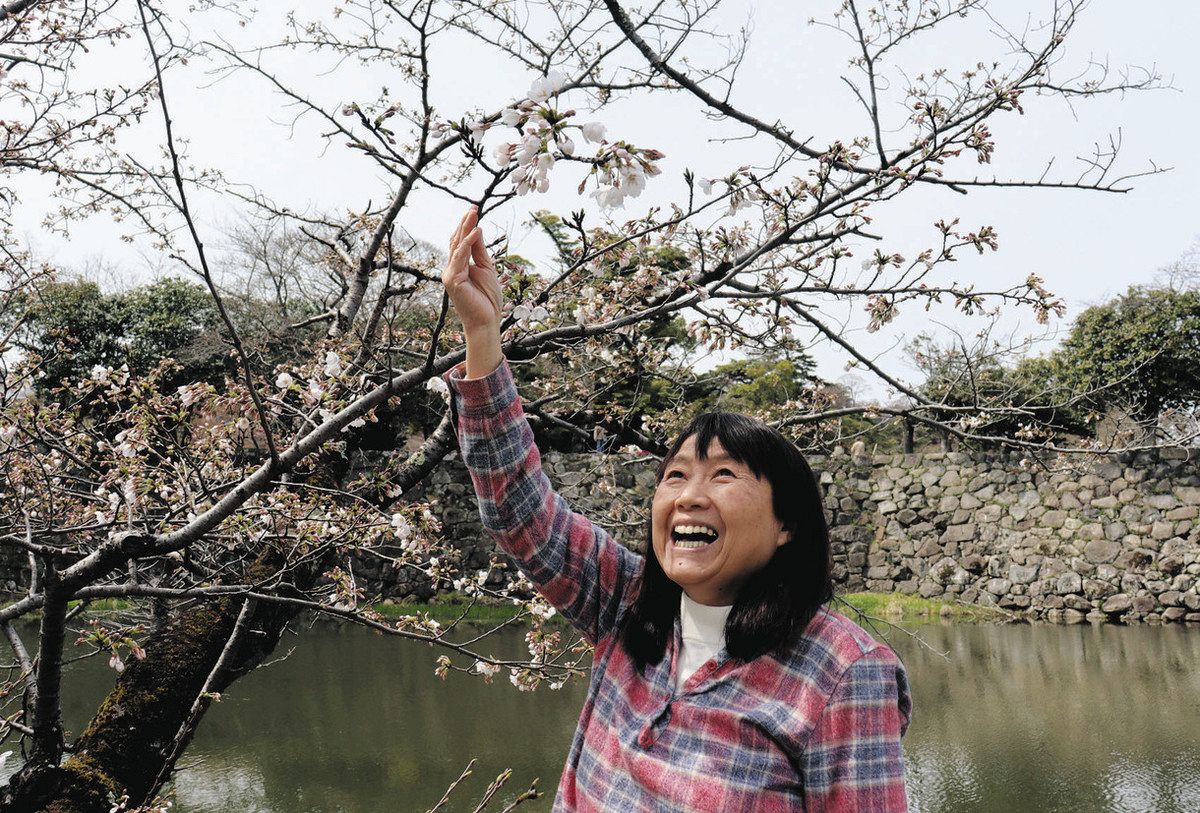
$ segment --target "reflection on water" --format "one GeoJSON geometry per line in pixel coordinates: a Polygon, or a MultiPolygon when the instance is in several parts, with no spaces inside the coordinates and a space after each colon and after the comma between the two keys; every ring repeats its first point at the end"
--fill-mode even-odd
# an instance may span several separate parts
{"type": "MultiPolygon", "coordinates": [[[[909,669],[915,696],[915,718],[905,742],[912,808],[921,813],[1039,811],[1062,813],[1194,813],[1200,810],[1200,630],[1178,628],[933,626],[919,628],[924,644],[899,632],[888,636],[909,669]]],[[[425,646],[381,637],[359,630],[319,626],[293,639],[294,651],[282,662],[256,672],[235,685],[206,717],[178,775],[179,813],[351,813],[428,810],[471,757],[479,758],[474,775],[461,786],[450,809],[466,809],[505,766],[513,768],[509,799],[538,777],[546,796],[519,809],[548,811],[585,691],[581,681],[556,692],[519,693],[500,675],[494,685],[453,673],[442,683],[432,674],[437,651],[425,646]]],[[[74,690],[65,709],[68,726],[78,730],[112,680],[101,664],[80,664],[91,684],[74,690]]],[[[498,654],[516,656],[524,647],[516,631],[497,644],[498,654]]]]}
{"type": "Polygon", "coordinates": [[[979,627],[926,627],[920,632],[932,647],[946,653],[946,660],[910,642],[892,638],[909,668],[914,686],[916,717],[905,743],[913,808],[922,811],[1172,811],[1195,813],[1200,807],[1200,631],[1179,628],[979,627]]]}

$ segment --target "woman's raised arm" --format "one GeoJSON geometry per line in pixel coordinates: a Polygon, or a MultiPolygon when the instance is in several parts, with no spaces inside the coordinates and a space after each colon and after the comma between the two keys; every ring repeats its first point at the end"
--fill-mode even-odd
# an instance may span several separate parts
{"type": "Polygon", "coordinates": [[[484,528],[504,551],[512,555],[543,596],[594,644],[614,630],[638,583],[643,559],[620,545],[602,528],[575,511],[553,489],[541,467],[540,456],[500,346],[501,287],[478,226],[474,208],[462,220],[450,243],[450,257],[442,279],[463,325],[467,344],[466,366],[453,368],[445,377],[454,399],[457,431],[462,458],[471,475],[484,528]]]}

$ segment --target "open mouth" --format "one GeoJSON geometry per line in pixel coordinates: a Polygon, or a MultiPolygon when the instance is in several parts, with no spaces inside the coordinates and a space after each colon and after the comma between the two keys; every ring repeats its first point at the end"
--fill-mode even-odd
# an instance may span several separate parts
{"type": "Polygon", "coordinates": [[[711,526],[695,524],[681,524],[674,527],[671,534],[673,545],[678,548],[689,549],[696,549],[704,547],[714,542],[718,537],[718,532],[711,526]]]}

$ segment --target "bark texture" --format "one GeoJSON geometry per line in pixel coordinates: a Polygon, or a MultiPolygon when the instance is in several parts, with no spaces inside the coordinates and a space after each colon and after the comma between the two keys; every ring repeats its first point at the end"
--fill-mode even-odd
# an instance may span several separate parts
{"type": "MultiPolygon", "coordinates": [[[[171,745],[232,632],[241,604],[240,599],[201,604],[183,611],[146,641],[146,659],[131,661],[87,728],[74,743],[71,756],[59,767],[31,765],[18,774],[0,796],[0,812],[48,811],[52,813],[106,813],[123,794],[128,794],[131,808],[151,796],[172,768],[171,745]]],[[[288,605],[259,603],[214,688],[218,692],[252,669],[275,648],[286,625],[297,612],[288,605]]]]}

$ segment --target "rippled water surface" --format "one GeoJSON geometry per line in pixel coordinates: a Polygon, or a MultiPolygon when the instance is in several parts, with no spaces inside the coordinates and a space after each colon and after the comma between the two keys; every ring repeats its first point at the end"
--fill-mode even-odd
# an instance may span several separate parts
{"type": "MultiPolygon", "coordinates": [[[[917,627],[921,640],[895,631],[888,636],[908,667],[914,690],[916,714],[905,743],[912,808],[926,813],[1023,811],[1195,813],[1200,810],[1200,629],[1159,628],[985,626],[917,627]]],[[[494,685],[452,673],[444,683],[433,675],[435,651],[424,645],[382,638],[360,630],[318,626],[284,642],[278,653],[291,655],[235,684],[203,722],[178,778],[178,813],[305,813],[427,810],[472,757],[478,758],[474,774],[459,787],[450,810],[466,810],[503,768],[514,769],[506,797],[526,788],[536,776],[547,796],[518,810],[548,810],[584,695],[582,682],[556,692],[518,693],[501,675],[494,685]]],[[[111,683],[111,672],[91,663],[79,665],[91,685],[74,689],[65,715],[76,731],[111,683]]],[[[522,648],[521,634],[515,631],[499,647],[515,656],[522,648]]]]}

